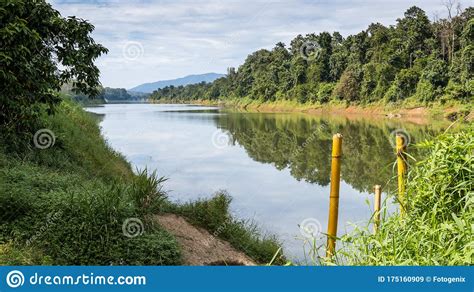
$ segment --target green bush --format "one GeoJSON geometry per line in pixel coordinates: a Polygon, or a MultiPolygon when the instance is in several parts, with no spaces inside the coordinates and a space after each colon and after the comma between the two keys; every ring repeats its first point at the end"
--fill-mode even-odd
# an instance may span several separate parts
{"type": "Polygon", "coordinates": [[[426,80],[420,80],[417,85],[415,96],[417,100],[427,103],[426,102],[432,101],[439,93],[436,87],[434,87],[431,83],[426,80]]]}
{"type": "Polygon", "coordinates": [[[465,90],[465,89],[462,85],[457,83],[453,81],[449,81],[449,82],[445,89],[445,96],[444,94],[443,99],[444,101],[455,100],[462,100],[467,98],[468,94],[465,90]]]}
{"type": "Polygon", "coordinates": [[[318,101],[321,103],[327,103],[330,99],[333,89],[334,91],[335,84],[333,83],[322,83],[321,85],[320,83],[319,89],[317,95],[318,101]]]}
{"type": "Polygon", "coordinates": [[[438,137],[433,141],[420,143],[418,147],[430,149],[430,153],[426,159],[418,162],[408,175],[406,188],[407,196],[406,205],[407,209],[406,216],[402,218],[397,213],[383,219],[381,227],[376,235],[372,235],[367,229],[357,229],[354,233],[344,237],[342,241],[346,245],[339,252],[342,261],[348,264],[361,265],[471,265],[474,257],[473,239],[474,205],[474,130],[471,125],[467,130],[453,134],[445,134],[438,137]]]}
{"type": "Polygon", "coordinates": [[[360,89],[361,73],[361,69],[359,65],[354,65],[348,67],[343,73],[333,92],[335,99],[350,101],[360,101],[360,95],[359,93],[360,89]]]}
{"type": "Polygon", "coordinates": [[[384,98],[392,102],[398,101],[406,99],[411,96],[415,93],[417,82],[418,84],[419,77],[418,73],[412,68],[408,69],[402,69],[397,75],[394,81],[385,95],[384,98]]]}
{"type": "Polygon", "coordinates": [[[290,94],[292,95],[292,99],[295,98],[300,103],[306,103],[308,100],[308,94],[307,89],[305,85],[298,85],[293,88],[291,93],[290,94]]]}

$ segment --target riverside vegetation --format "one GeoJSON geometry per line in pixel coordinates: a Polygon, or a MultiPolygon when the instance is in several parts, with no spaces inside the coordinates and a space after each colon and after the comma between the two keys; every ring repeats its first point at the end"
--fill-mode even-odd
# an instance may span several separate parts
{"type": "MultiPolygon", "coordinates": [[[[224,193],[217,194],[211,199],[180,205],[168,201],[165,193],[161,191],[163,179],[145,170],[133,173],[129,164],[120,154],[112,150],[102,138],[96,119],[67,98],[56,107],[54,115],[43,114],[37,122],[38,127],[50,129],[55,136],[54,145],[46,149],[39,149],[32,146],[15,150],[9,140],[0,139],[0,264],[19,265],[30,264],[99,265],[178,265],[182,263],[180,248],[175,238],[153,220],[152,215],[168,212],[180,214],[219,237],[229,241],[235,248],[243,250],[258,263],[269,263],[278,250],[279,244],[274,238],[263,236],[252,223],[231,217],[229,210],[230,197],[224,193]],[[139,218],[144,225],[138,228],[139,236],[131,238],[124,235],[124,222],[130,218],[139,218]]],[[[276,263],[282,263],[283,259],[278,257],[276,263]]]]}
{"type": "Polygon", "coordinates": [[[157,102],[190,102],[202,100],[249,107],[267,104],[282,108],[304,107],[327,104],[336,105],[373,105],[399,107],[409,107],[415,105],[458,105],[461,110],[471,110],[474,93],[474,7],[468,7],[463,11],[450,5],[448,19],[437,19],[431,23],[423,9],[414,6],[408,9],[402,18],[398,19],[396,25],[388,26],[378,23],[372,23],[365,31],[344,38],[339,32],[301,35],[296,36],[291,42],[289,47],[280,42],[272,50],[262,49],[249,55],[245,61],[238,69],[229,68],[226,76],[218,79],[211,83],[203,83],[176,87],[170,86],[154,91],[150,98],[157,102]]]}
{"type": "Polygon", "coordinates": [[[100,265],[119,264],[142,265],[176,265],[182,263],[180,249],[174,237],[152,220],[150,216],[168,209],[189,216],[190,220],[213,231],[223,228],[217,235],[240,239],[233,242],[236,248],[245,246],[257,262],[265,263],[271,261],[278,249],[278,244],[274,239],[261,236],[254,227],[231,217],[228,209],[230,200],[224,193],[209,200],[181,206],[169,203],[160,187],[164,180],[145,170],[134,173],[124,158],[109,147],[102,137],[96,120],[59,92],[63,84],[71,84],[76,90],[89,95],[99,95],[99,71],[93,61],[108,50],[89,37],[94,27],[86,21],[73,17],[64,18],[44,0],[6,0],[0,7],[2,45],[0,59],[0,180],[0,264],[54,264],[75,265],[79,264],[100,265]],[[125,220],[138,217],[144,224],[137,229],[140,235],[132,238],[125,236],[123,228],[125,220]],[[48,136],[35,136],[38,130],[49,130],[48,136]]]}
{"type": "Polygon", "coordinates": [[[457,133],[448,133],[438,136],[436,140],[419,143],[418,147],[429,149],[430,153],[427,158],[418,162],[409,173],[407,180],[407,211],[406,218],[402,218],[397,214],[385,218],[378,233],[374,236],[360,229],[342,240],[350,243],[348,249],[343,255],[346,259],[348,264],[361,265],[472,265],[474,261],[474,248],[473,233],[474,211],[474,130],[472,125],[464,130],[457,133]]]}
{"type": "Polygon", "coordinates": [[[319,250],[325,246],[316,239],[311,243],[309,261],[314,264],[324,264],[333,263],[351,265],[472,265],[474,261],[473,223],[474,217],[474,127],[470,124],[458,132],[449,132],[439,135],[435,140],[426,140],[417,144],[417,148],[428,150],[428,155],[420,161],[410,161],[414,164],[407,175],[406,194],[406,215],[402,218],[398,212],[390,214],[387,211],[387,200],[396,200],[397,190],[389,192],[382,208],[382,222],[376,234],[373,234],[369,224],[373,222],[372,218],[367,226],[355,226],[355,230],[337,240],[340,247],[332,261],[319,256],[319,250]]]}
{"type": "MultiPolygon", "coordinates": [[[[74,17],[64,18],[43,0],[6,0],[0,8],[2,46],[0,60],[0,155],[0,264],[20,265],[24,264],[155,265],[174,265],[182,263],[180,249],[175,238],[152,219],[152,215],[162,212],[171,212],[185,216],[193,223],[205,227],[238,248],[244,249],[256,262],[282,264],[286,260],[279,255],[279,244],[274,238],[262,236],[254,226],[231,217],[228,210],[231,199],[224,192],[209,200],[179,205],[168,201],[161,189],[164,180],[145,170],[134,173],[124,158],[109,147],[101,135],[95,119],[66,97],[59,94],[62,85],[71,82],[75,88],[86,94],[97,94],[99,71],[94,64],[94,59],[108,51],[89,36],[95,27],[85,21],[74,17]],[[129,218],[139,218],[143,223],[139,236],[131,238],[124,235],[123,224],[129,218]],[[47,147],[38,147],[35,135],[41,129],[51,130],[47,147]]],[[[401,221],[396,214],[384,219],[379,233],[374,236],[361,229],[343,238],[344,247],[339,253],[340,263],[359,264],[472,264],[473,176],[473,136],[472,124],[457,133],[448,133],[424,145],[429,153],[426,159],[413,167],[409,175],[407,190],[409,200],[407,217],[401,221]]],[[[472,61],[461,59],[472,54],[472,20],[467,20],[473,11],[469,7],[457,20],[467,19],[462,26],[452,25],[456,41],[445,43],[444,59],[432,59],[432,55],[417,58],[405,73],[412,77],[413,70],[426,70],[442,63],[458,64],[460,83],[451,77],[446,86],[431,88],[430,74],[417,75],[416,92],[435,92],[439,89],[455,88],[453,98],[466,99],[472,93],[472,66],[472,61]],[[425,84],[429,90],[423,91],[425,84]]],[[[412,48],[424,50],[429,42],[418,33],[432,32],[431,27],[424,27],[423,14],[413,7],[400,25],[405,23],[408,34],[414,31],[413,38],[397,40],[402,46],[400,62],[406,62],[412,48]]],[[[275,88],[264,83],[256,83],[255,98],[266,100],[280,96],[279,91],[265,90],[275,88]]],[[[252,71],[230,72],[229,76],[216,82],[226,82],[234,77],[254,79],[252,71]]],[[[348,72],[349,66],[341,72],[341,84],[358,85],[348,72]]],[[[360,37],[355,36],[339,45],[341,49],[358,44],[360,37]]],[[[388,90],[402,97],[408,96],[402,87],[388,90]]],[[[258,59],[248,64],[252,68],[259,64],[258,59]]],[[[390,32],[396,28],[382,28],[381,32],[390,32]]],[[[250,90],[254,86],[248,84],[241,88],[250,90]]],[[[297,88],[313,83],[297,83],[297,88]]],[[[351,50],[350,56],[362,56],[351,50]]],[[[288,86],[282,81],[278,81],[278,86],[288,86]]],[[[411,83],[397,81],[400,86],[411,83]]],[[[356,94],[348,89],[347,94],[356,94]]]]}

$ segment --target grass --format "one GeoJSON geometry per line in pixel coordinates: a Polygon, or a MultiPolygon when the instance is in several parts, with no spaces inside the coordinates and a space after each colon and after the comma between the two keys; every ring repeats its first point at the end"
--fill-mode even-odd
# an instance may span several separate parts
{"type": "Polygon", "coordinates": [[[124,158],[110,148],[102,138],[96,121],[79,107],[71,102],[63,102],[55,115],[44,117],[38,127],[50,129],[55,137],[55,143],[50,148],[42,149],[31,147],[14,151],[5,151],[8,147],[7,141],[2,141],[0,155],[0,251],[0,264],[18,265],[27,264],[92,265],[118,265],[122,264],[161,265],[181,264],[180,248],[173,236],[149,220],[146,215],[150,213],[155,206],[145,203],[152,200],[158,204],[167,198],[156,186],[161,182],[145,171],[135,175],[124,158]],[[128,218],[137,218],[142,221],[142,235],[135,237],[124,236],[123,226],[128,218]]]}
{"type": "MultiPolygon", "coordinates": [[[[456,133],[444,133],[433,140],[420,143],[416,146],[428,152],[428,156],[421,161],[417,162],[408,174],[406,189],[407,199],[405,203],[407,207],[406,215],[401,217],[398,212],[391,214],[386,213],[386,204],[387,200],[395,200],[396,193],[385,199],[381,226],[375,236],[369,228],[371,221],[365,226],[356,226],[355,230],[339,239],[337,243],[339,247],[335,260],[335,264],[346,265],[470,265],[474,262],[474,246],[473,235],[474,213],[474,129],[471,123],[467,128],[456,133]]],[[[329,264],[328,259],[319,256],[321,247],[315,248],[309,252],[316,264],[329,264]]]]}
{"type": "Polygon", "coordinates": [[[250,221],[235,219],[230,213],[229,209],[231,201],[231,197],[226,193],[222,191],[217,193],[210,199],[193,201],[183,204],[167,203],[162,210],[170,213],[178,214],[187,218],[191,223],[206,229],[214,236],[224,239],[237,249],[242,251],[258,263],[263,264],[267,264],[271,263],[277,265],[284,264],[286,260],[281,251],[280,244],[274,236],[262,234],[257,225],[250,221]]]}
{"type": "MultiPolygon", "coordinates": [[[[44,117],[38,127],[50,129],[56,137],[53,147],[41,150],[31,146],[12,150],[13,143],[2,138],[0,147],[0,265],[49,265],[53,264],[76,265],[178,265],[182,263],[180,248],[175,238],[151,219],[153,214],[166,212],[185,216],[191,223],[209,230],[211,234],[227,241],[259,263],[286,264],[286,259],[282,256],[279,241],[274,237],[263,234],[254,223],[232,217],[229,211],[231,197],[224,192],[220,192],[210,199],[178,204],[170,202],[161,188],[165,180],[145,170],[134,174],[129,164],[122,156],[111,149],[103,139],[94,117],[70,101],[64,101],[55,115],[44,117]],[[126,222],[137,220],[141,223],[128,226],[126,222]],[[140,235],[135,237],[125,236],[131,232],[140,235]]],[[[417,145],[429,155],[413,167],[409,174],[407,186],[408,210],[406,217],[400,218],[398,214],[384,215],[379,231],[375,236],[367,227],[358,227],[351,233],[338,240],[337,264],[364,265],[471,265],[474,260],[472,228],[474,216],[474,172],[473,168],[474,132],[472,125],[458,132],[444,134],[432,141],[427,141],[417,145]]],[[[316,264],[328,264],[328,260],[318,256],[323,245],[312,242],[309,255],[316,264]]]]}
{"type": "Polygon", "coordinates": [[[0,140],[0,264],[6,265],[182,265],[181,250],[175,238],[152,220],[153,215],[166,209],[186,216],[191,222],[209,229],[213,233],[224,220],[230,220],[222,232],[214,233],[218,237],[227,239],[235,246],[245,251],[258,262],[266,263],[273,255],[278,243],[268,238],[260,239],[256,227],[229,217],[228,206],[230,199],[219,196],[207,202],[199,201],[181,206],[170,203],[161,188],[165,180],[145,170],[134,173],[124,157],[110,148],[101,135],[96,118],[71,101],[64,100],[54,115],[44,115],[38,124],[38,129],[48,129],[55,135],[55,143],[47,149],[34,148],[33,143],[26,143],[4,139],[0,140]],[[21,148],[15,145],[28,145],[21,148]]]}

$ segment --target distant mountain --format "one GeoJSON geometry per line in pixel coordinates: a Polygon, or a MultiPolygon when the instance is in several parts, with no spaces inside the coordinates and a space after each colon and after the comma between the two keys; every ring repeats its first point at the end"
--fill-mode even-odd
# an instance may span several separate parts
{"type": "Polygon", "coordinates": [[[173,85],[176,86],[200,83],[201,82],[211,82],[221,77],[225,76],[224,74],[212,73],[207,73],[205,74],[193,75],[189,75],[184,77],[170,80],[164,80],[151,83],[146,83],[132,88],[127,91],[131,92],[135,92],[150,93],[158,89],[173,85]]]}

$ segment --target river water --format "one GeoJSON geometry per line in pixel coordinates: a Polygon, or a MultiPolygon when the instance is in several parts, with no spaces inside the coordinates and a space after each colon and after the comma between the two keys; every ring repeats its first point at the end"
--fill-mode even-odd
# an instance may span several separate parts
{"type": "Polygon", "coordinates": [[[419,124],[391,119],[373,119],[357,116],[348,117],[324,115],[320,116],[300,114],[230,112],[219,108],[188,105],[126,104],[109,104],[102,107],[91,107],[86,109],[102,116],[101,126],[103,134],[113,148],[123,154],[132,164],[134,168],[156,170],[158,175],[168,178],[164,186],[171,200],[184,202],[200,198],[206,198],[221,190],[225,190],[233,199],[231,206],[233,215],[239,218],[253,220],[263,233],[276,235],[283,244],[285,254],[294,261],[305,261],[304,255],[310,233],[316,236],[318,245],[324,245],[325,240],[319,232],[326,232],[328,216],[331,150],[332,135],[338,132],[343,134],[343,153],[342,162],[338,236],[351,230],[354,223],[365,227],[372,214],[373,185],[380,184],[386,191],[394,188],[393,164],[395,157],[392,143],[396,131],[407,133],[411,143],[430,137],[439,132],[441,128],[428,124],[419,124]]]}

